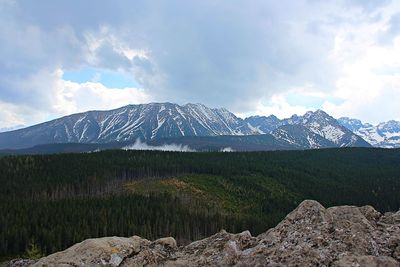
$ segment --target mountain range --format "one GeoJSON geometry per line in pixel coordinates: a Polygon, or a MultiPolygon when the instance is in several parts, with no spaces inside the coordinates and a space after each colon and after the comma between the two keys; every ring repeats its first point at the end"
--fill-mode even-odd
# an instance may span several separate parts
{"type": "Polygon", "coordinates": [[[346,117],[338,118],[338,122],[342,125],[355,133],[361,137],[372,145],[377,147],[392,148],[400,148],[400,122],[392,120],[385,122],[374,125],[367,123],[363,123],[357,119],[353,119],[346,117]]]}
{"type": "Polygon", "coordinates": [[[90,111],[71,115],[22,129],[0,133],[0,149],[25,149],[44,144],[98,144],[99,148],[113,144],[119,148],[123,144],[132,143],[139,139],[151,145],[174,144],[187,145],[194,149],[207,150],[223,149],[227,147],[238,150],[262,150],[307,149],[337,147],[371,147],[369,146],[394,147],[400,146],[400,123],[392,121],[374,126],[370,124],[364,124],[358,120],[347,118],[341,118],[337,120],[322,110],[310,111],[302,116],[294,115],[289,118],[280,120],[275,116],[254,116],[243,119],[236,116],[225,108],[210,108],[202,104],[193,104],[179,105],[171,103],[152,103],[148,104],[130,105],[107,111],[90,111]]]}

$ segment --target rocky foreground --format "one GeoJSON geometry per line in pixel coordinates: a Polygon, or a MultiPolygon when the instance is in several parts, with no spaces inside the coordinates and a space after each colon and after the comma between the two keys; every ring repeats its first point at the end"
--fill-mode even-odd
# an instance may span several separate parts
{"type": "Polygon", "coordinates": [[[85,240],[63,251],[45,257],[35,262],[17,261],[10,262],[8,266],[165,266],[335,266],[400,266],[400,212],[381,214],[370,206],[359,207],[349,206],[342,206],[327,208],[315,201],[308,200],[303,202],[277,226],[254,238],[248,231],[237,234],[232,234],[222,231],[208,238],[194,242],[184,247],[177,247],[176,241],[171,237],[151,241],[135,236],[129,238],[115,237],[109,237],[85,240]]]}

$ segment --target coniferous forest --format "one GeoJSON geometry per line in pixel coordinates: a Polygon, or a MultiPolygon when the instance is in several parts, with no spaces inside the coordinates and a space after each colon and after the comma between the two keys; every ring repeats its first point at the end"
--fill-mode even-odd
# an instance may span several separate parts
{"type": "Polygon", "coordinates": [[[400,206],[400,149],[345,148],[339,149],[229,153],[194,153],[114,150],[93,153],[19,156],[0,157],[0,258],[22,256],[33,244],[43,255],[64,249],[84,239],[105,236],[128,236],[137,235],[150,239],[166,236],[173,236],[182,244],[211,235],[222,229],[232,232],[247,230],[256,235],[274,226],[304,199],[314,199],[326,206],[339,205],[372,205],[381,212],[398,210],[400,206]]]}

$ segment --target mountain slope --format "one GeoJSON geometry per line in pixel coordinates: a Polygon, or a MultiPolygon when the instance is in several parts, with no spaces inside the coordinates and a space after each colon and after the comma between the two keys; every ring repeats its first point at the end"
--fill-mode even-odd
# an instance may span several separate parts
{"type": "MultiPolygon", "coordinates": [[[[246,118],[246,120],[253,130],[260,130],[263,132],[272,133],[282,126],[289,125],[296,125],[301,126],[333,143],[337,146],[342,147],[356,146],[367,147],[371,145],[347,128],[338,123],[338,121],[320,109],[314,112],[310,111],[302,116],[294,115],[291,117],[286,119],[280,120],[274,116],[266,117],[259,116],[246,118]]],[[[298,127],[297,132],[302,133],[303,137],[306,137],[305,130],[298,127]]],[[[292,132],[291,137],[294,138],[301,138],[292,132]]],[[[286,128],[294,132],[295,128],[286,128]]],[[[290,140],[290,142],[295,142],[294,140],[290,140]]],[[[320,146],[315,144],[316,148],[320,146]]],[[[277,132],[274,136],[278,136],[277,132]]],[[[306,142],[306,139],[302,140],[306,142]]]]}
{"type": "Polygon", "coordinates": [[[186,146],[197,151],[258,151],[281,150],[306,149],[309,147],[301,146],[296,147],[291,144],[276,138],[270,134],[264,134],[262,135],[232,136],[188,136],[184,137],[160,139],[149,141],[148,144],[152,146],[161,146],[174,144],[175,145],[186,146]]]}
{"type": "Polygon", "coordinates": [[[273,131],[272,134],[276,139],[288,144],[288,146],[295,147],[299,149],[308,149],[323,148],[336,147],[336,145],[332,142],[315,133],[302,125],[283,125],[273,131]]]}
{"type": "Polygon", "coordinates": [[[260,133],[260,134],[269,133],[271,132],[283,124],[281,120],[279,120],[276,116],[272,115],[271,115],[267,117],[265,116],[252,116],[245,119],[245,121],[251,129],[260,133]]]}
{"type": "Polygon", "coordinates": [[[387,122],[382,122],[375,126],[371,124],[367,123],[363,123],[359,120],[346,117],[338,118],[338,122],[342,125],[355,133],[360,136],[374,146],[378,147],[391,148],[396,148],[400,147],[400,122],[392,120],[387,122]]]}
{"type": "Polygon", "coordinates": [[[131,105],[108,111],[91,111],[68,116],[26,128],[0,134],[0,149],[23,149],[45,144],[63,144],[70,143],[93,144],[101,144],[123,142],[133,142],[138,139],[146,142],[174,138],[179,140],[178,144],[188,142],[195,147],[202,150],[208,147],[213,150],[223,144],[233,148],[239,140],[238,150],[265,150],[288,149],[302,149],[332,147],[370,146],[366,141],[349,130],[323,111],[309,112],[302,116],[295,115],[288,119],[280,120],[272,115],[268,117],[255,116],[244,119],[239,118],[224,108],[209,108],[201,104],[187,104],[182,106],[170,103],[149,103],[151,104],[131,105]],[[257,135],[273,134],[259,138],[254,137],[246,138],[229,138],[225,136],[236,136],[257,135]],[[191,138],[196,136],[201,137],[224,136],[220,138],[191,138]],[[261,140],[259,147],[255,145],[261,140]],[[251,143],[256,139],[256,143],[251,143]]]}
{"type": "Polygon", "coordinates": [[[194,136],[237,135],[246,135],[254,133],[244,121],[225,109],[212,109],[200,104],[189,104],[182,106],[169,103],[150,103],[152,104],[131,105],[109,111],[92,111],[72,115],[23,129],[4,133],[0,133],[0,148],[25,148],[40,144],[59,143],[103,143],[136,140],[134,139],[151,140],[169,137],[194,136]]]}
{"type": "Polygon", "coordinates": [[[308,111],[304,116],[300,116],[293,117],[284,121],[288,124],[299,124],[304,126],[313,132],[321,136],[334,143],[340,147],[349,147],[353,146],[362,147],[366,147],[371,146],[367,142],[360,137],[356,135],[348,129],[338,123],[337,120],[330,116],[322,110],[318,110],[314,112],[308,111]]]}
{"type": "Polygon", "coordinates": [[[141,150],[154,150],[177,151],[196,151],[200,152],[207,151],[260,151],[283,150],[303,149],[329,147],[332,146],[327,146],[311,147],[307,142],[297,141],[296,145],[286,141],[276,138],[270,134],[265,134],[261,135],[231,136],[189,136],[170,138],[166,138],[151,140],[144,142],[137,140],[134,142],[92,143],[88,144],[84,143],[68,143],[46,144],[34,146],[29,148],[17,149],[8,149],[0,150],[0,155],[23,155],[46,154],[73,153],[86,153],[114,149],[141,150]]]}

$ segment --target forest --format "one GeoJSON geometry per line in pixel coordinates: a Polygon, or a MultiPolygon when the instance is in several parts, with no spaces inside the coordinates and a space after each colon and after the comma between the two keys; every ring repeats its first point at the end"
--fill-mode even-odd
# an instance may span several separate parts
{"type": "Polygon", "coordinates": [[[206,237],[224,229],[231,232],[249,230],[254,235],[260,234],[278,223],[304,199],[315,199],[325,206],[342,205],[371,205],[381,212],[396,211],[400,208],[400,149],[352,148],[294,151],[242,152],[227,153],[217,152],[177,152],[112,150],[93,153],[7,156],[0,157],[0,259],[29,255],[30,248],[35,247],[40,256],[64,249],[85,239],[111,235],[124,236],[138,235],[145,238],[154,239],[165,236],[174,236],[180,245],[206,237]]]}

